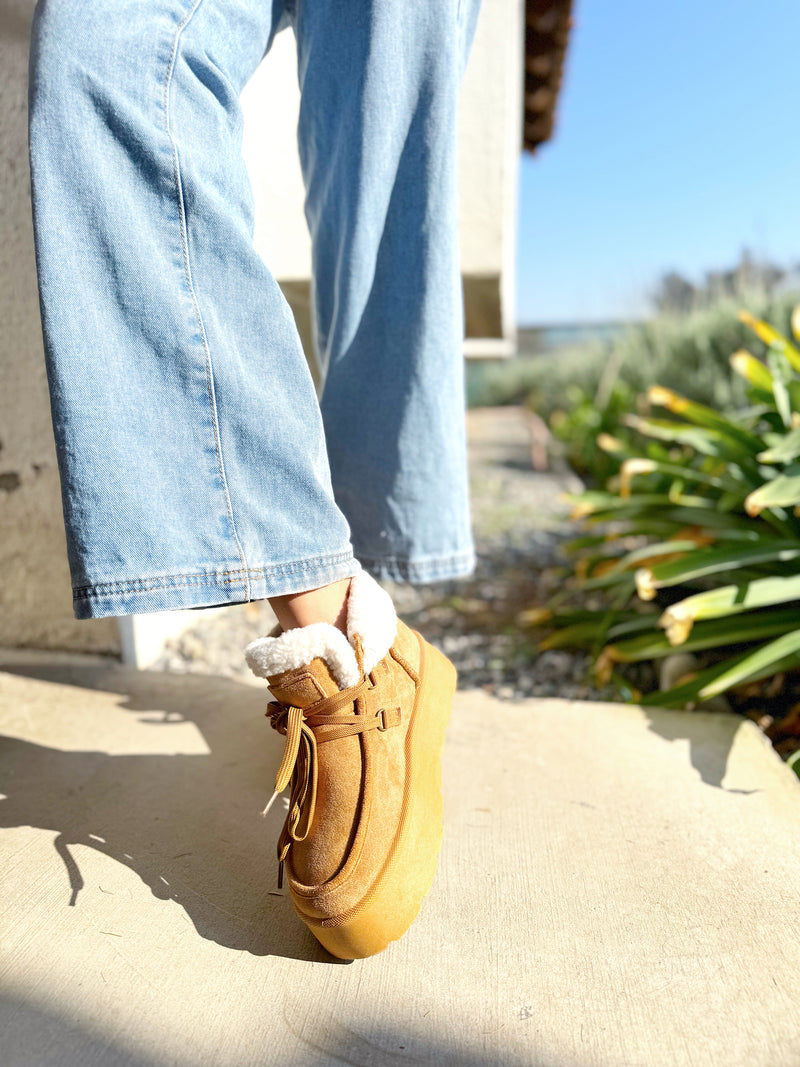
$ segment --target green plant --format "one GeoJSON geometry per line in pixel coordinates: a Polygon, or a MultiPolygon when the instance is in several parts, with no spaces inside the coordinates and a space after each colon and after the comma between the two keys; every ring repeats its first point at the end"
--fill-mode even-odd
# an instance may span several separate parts
{"type": "Polygon", "coordinates": [[[614,449],[598,450],[596,442],[599,435],[609,437],[616,432],[621,447],[630,442],[632,434],[620,425],[621,417],[635,404],[635,393],[625,382],[616,379],[604,395],[598,391],[590,395],[575,383],[567,387],[564,408],[553,411],[550,416],[549,425],[552,434],[562,445],[565,456],[573,470],[588,480],[602,484],[619,469],[614,449]]]}
{"type": "MultiPolygon", "coordinates": [[[[467,382],[469,407],[526,403],[543,418],[548,420],[552,412],[563,408],[566,388],[577,385],[588,398],[602,393],[601,384],[618,379],[638,394],[654,381],[682,391],[689,389],[692,398],[718,408],[728,408],[744,400],[744,386],[727,374],[729,354],[746,343],[747,330],[737,317],[740,304],[728,298],[685,315],[662,313],[646,321],[633,324],[611,340],[596,340],[538,355],[505,360],[467,360],[467,382]]],[[[788,332],[791,311],[797,300],[797,293],[772,296],[756,293],[744,301],[757,317],[772,322],[781,332],[788,332]]]]}
{"type": "Polygon", "coordinates": [[[591,649],[600,680],[613,680],[620,664],[659,659],[678,649],[703,653],[709,665],[682,679],[668,691],[636,696],[640,703],[684,707],[784,669],[800,668],[800,350],[767,323],[743,312],[740,317],[768,348],[765,362],[740,349],[729,362],[745,384],[747,404],[731,417],[663,386],[651,386],[646,396],[650,412],[623,415],[620,422],[647,445],[640,449],[618,437],[599,440],[614,451],[621,466],[606,488],[572,496],[573,516],[603,531],[574,539],[567,548],[574,563],[572,582],[553,599],[546,622],[555,630],[541,645],[591,649]]]}

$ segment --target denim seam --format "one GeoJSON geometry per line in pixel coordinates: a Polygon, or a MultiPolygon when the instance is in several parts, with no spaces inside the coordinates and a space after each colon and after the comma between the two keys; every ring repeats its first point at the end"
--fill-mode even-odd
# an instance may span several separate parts
{"type": "Polygon", "coordinates": [[[403,566],[419,567],[464,559],[474,558],[475,552],[471,549],[465,549],[450,553],[413,557],[408,557],[393,555],[368,557],[363,555],[359,555],[359,561],[364,565],[399,564],[403,566]]]}
{"type": "Polygon", "coordinates": [[[247,561],[235,522],[222,451],[210,348],[203,318],[193,280],[190,256],[188,227],[179,152],[172,130],[170,100],[170,92],[183,32],[204,1],[196,0],[177,28],[168,67],[164,88],[163,103],[167,135],[172,149],[173,169],[180,227],[184,270],[202,342],[205,366],[208,397],[211,409],[211,416],[217,461],[229,521],[241,564],[246,576],[245,598],[250,599],[250,587],[247,561]]]}
{"type": "Polygon", "coordinates": [[[222,571],[197,572],[130,579],[75,587],[73,591],[73,599],[89,599],[93,597],[110,595],[116,592],[140,591],[143,586],[149,589],[196,585],[205,580],[211,583],[232,584],[255,578],[263,578],[306,571],[321,564],[328,565],[342,563],[354,558],[350,552],[344,552],[315,557],[311,559],[263,567],[257,567],[240,570],[230,569],[222,571]]]}

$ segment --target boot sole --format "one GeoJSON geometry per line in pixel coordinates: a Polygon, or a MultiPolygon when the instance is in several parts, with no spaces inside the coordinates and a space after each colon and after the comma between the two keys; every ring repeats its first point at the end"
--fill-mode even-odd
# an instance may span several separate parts
{"type": "Polygon", "coordinates": [[[456,688],[456,670],[448,659],[431,645],[421,643],[420,684],[416,699],[413,720],[406,739],[408,798],[392,851],[379,877],[359,904],[344,915],[320,922],[298,912],[321,944],[333,955],[342,959],[360,959],[376,954],[403,935],[417,916],[435,876],[442,837],[441,760],[446,729],[456,688]],[[419,714],[432,687],[440,687],[446,695],[437,707],[429,706],[423,715],[419,714]],[[414,870],[415,893],[409,894],[404,872],[414,870]]]}

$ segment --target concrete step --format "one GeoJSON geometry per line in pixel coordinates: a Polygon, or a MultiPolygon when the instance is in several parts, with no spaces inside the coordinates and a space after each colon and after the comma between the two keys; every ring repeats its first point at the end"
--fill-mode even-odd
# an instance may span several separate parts
{"type": "Polygon", "coordinates": [[[138,672],[103,660],[12,652],[0,660],[0,867],[3,882],[0,1045],[3,1067],[318,1064],[532,1065],[574,1067],[780,1067],[800,1064],[800,784],[751,724],[734,717],[559,700],[497,701],[479,692],[458,693],[444,766],[446,833],[438,877],[417,922],[403,939],[378,957],[349,964],[331,960],[306,931],[275,887],[274,845],[283,813],[260,818],[283,743],[263,719],[266,689],[222,679],[138,672]]]}

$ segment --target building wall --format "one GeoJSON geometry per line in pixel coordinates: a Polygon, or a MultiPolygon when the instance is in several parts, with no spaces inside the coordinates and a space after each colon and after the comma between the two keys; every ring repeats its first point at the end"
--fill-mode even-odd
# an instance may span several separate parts
{"type": "MultiPolygon", "coordinates": [[[[514,340],[514,276],[516,185],[522,121],[522,0],[483,0],[477,33],[461,92],[460,111],[460,238],[468,336],[514,340]]],[[[245,115],[244,153],[256,197],[256,246],[278,279],[307,282],[310,274],[310,242],[303,215],[303,188],[295,136],[299,105],[294,44],[291,30],[279,34],[267,59],[246,88],[242,98],[245,115]],[[269,105],[273,100],[281,100],[280,109],[269,105]]]]}
{"type": "Polygon", "coordinates": [[[3,323],[0,329],[0,645],[45,647],[114,652],[121,646],[115,619],[80,622],[73,620],[58,478],[43,357],[32,237],[27,159],[27,53],[34,0],[4,0],[0,7],[0,305],[3,323]]]}
{"type": "MultiPolygon", "coordinates": [[[[31,229],[26,132],[27,55],[34,0],[4,0],[0,6],[0,302],[3,325],[0,342],[0,645],[119,652],[120,638],[115,620],[74,621],[42,348],[31,229]]],[[[514,339],[513,285],[514,223],[522,89],[522,0],[485,0],[462,95],[460,218],[468,335],[488,339],[487,352],[504,353],[514,339]]],[[[244,92],[246,162],[253,182],[257,215],[256,245],[277,278],[283,283],[309,351],[308,288],[311,249],[303,215],[303,191],[295,140],[298,98],[293,36],[290,30],[279,33],[269,56],[244,92]]]]}

